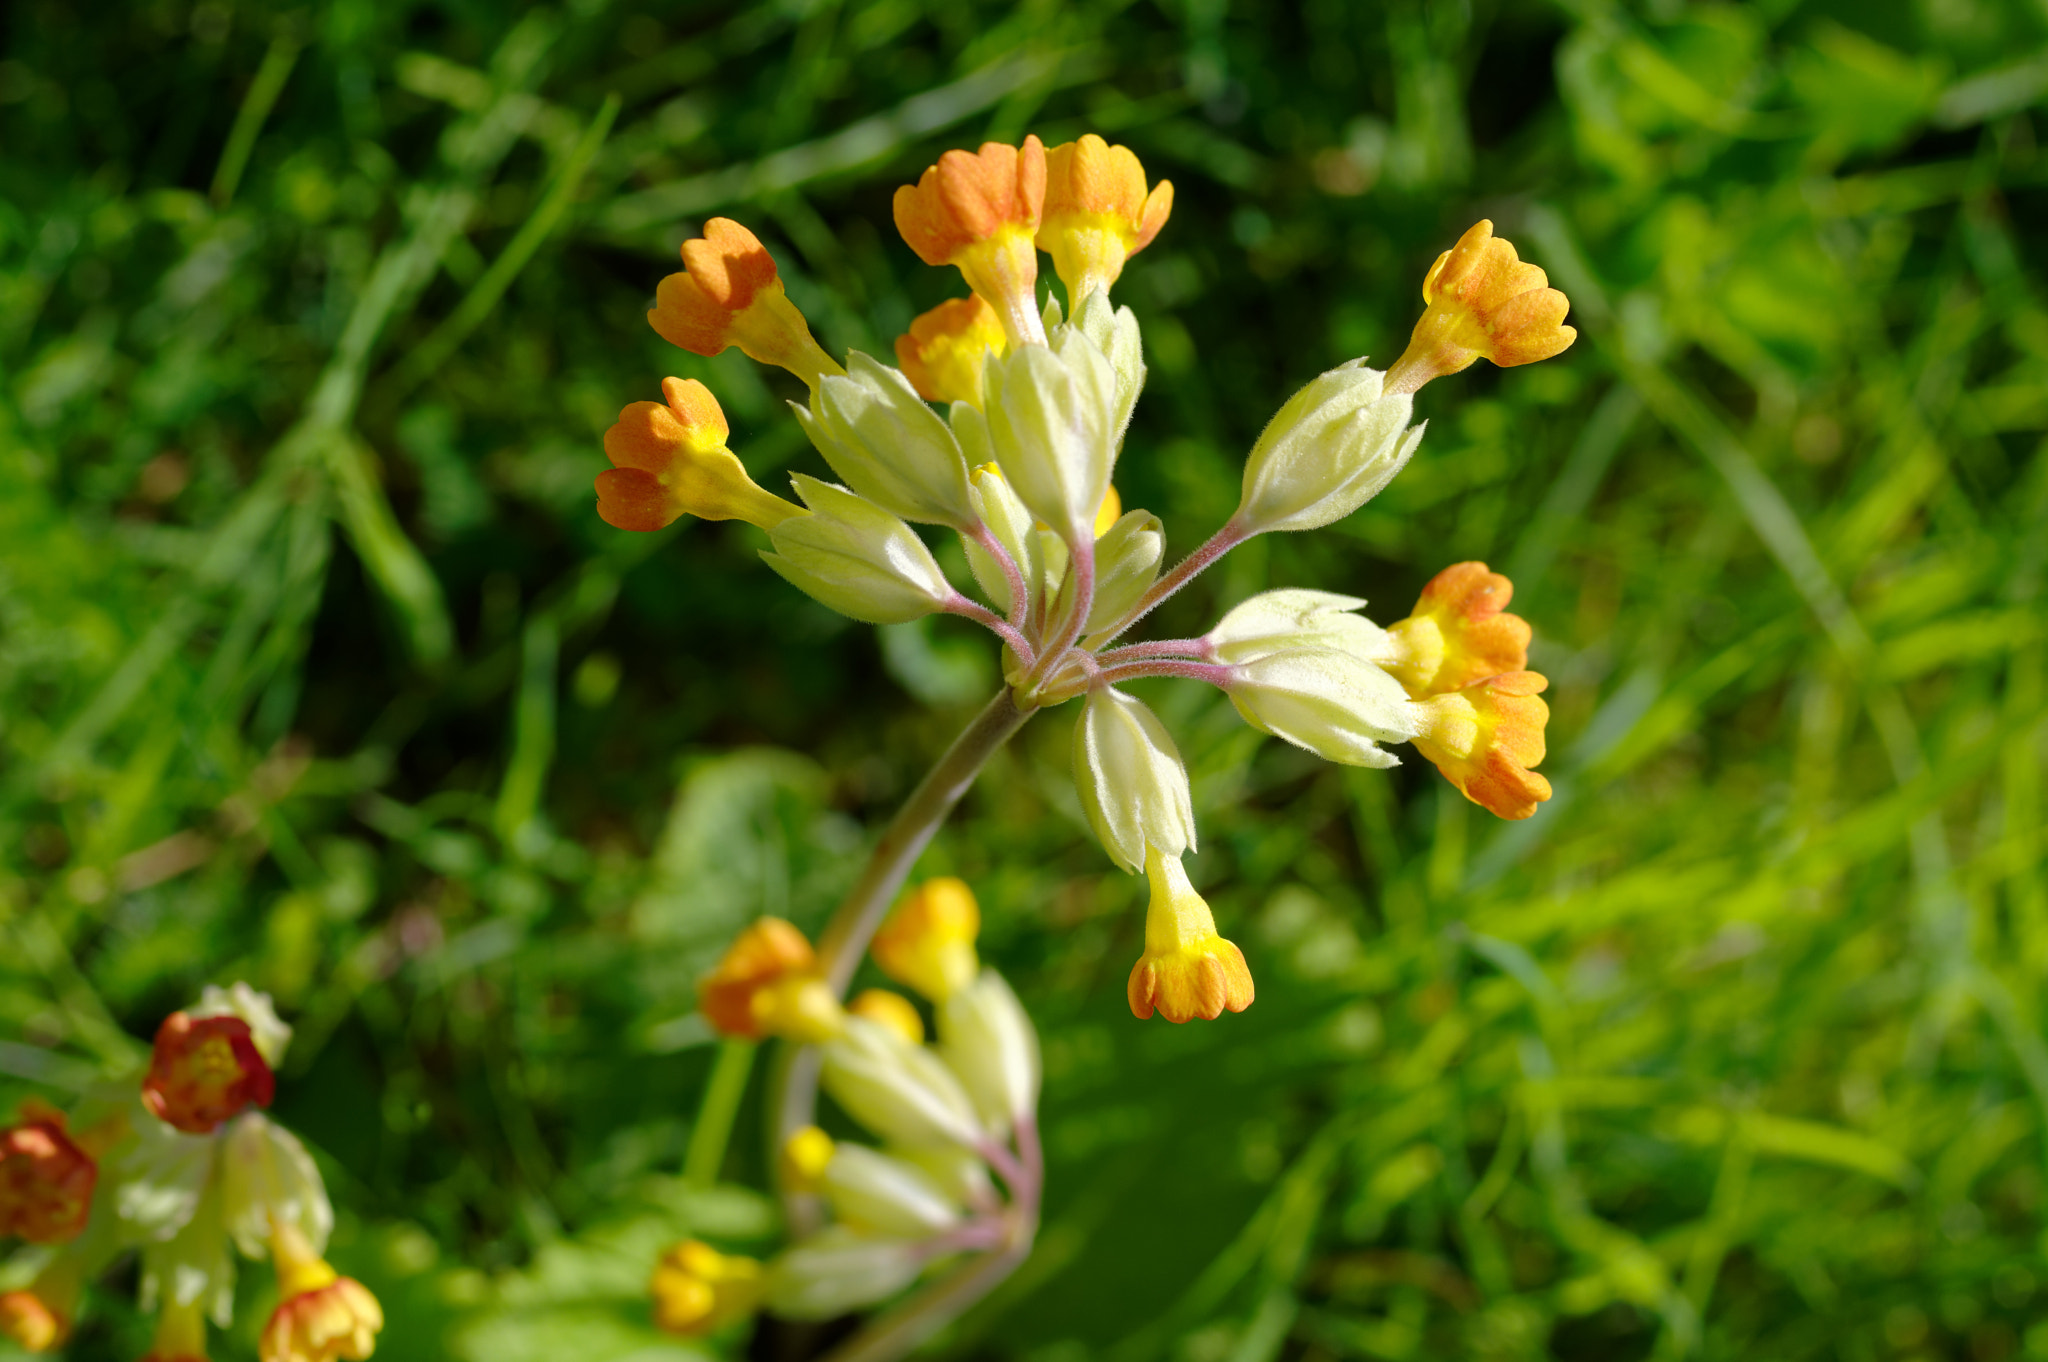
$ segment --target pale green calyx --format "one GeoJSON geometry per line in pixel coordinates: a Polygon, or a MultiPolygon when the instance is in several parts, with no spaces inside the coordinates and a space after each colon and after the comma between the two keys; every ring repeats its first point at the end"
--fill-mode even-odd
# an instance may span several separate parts
{"type": "Polygon", "coordinates": [[[1106,852],[1124,870],[1134,873],[1145,865],[1147,845],[1174,859],[1197,846],[1188,776],[1173,740],[1153,711],[1142,702],[1107,685],[1092,690],[1075,731],[1073,760],[1076,786],[1084,808],[1106,852]]]}
{"type": "Polygon", "coordinates": [[[926,546],[902,519],[846,489],[797,473],[791,481],[812,514],[791,517],[768,531],[776,552],[761,555],[776,572],[827,607],[856,619],[879,624],[904,623],[941,609],[955,594],[926,546]]]}
{"type": "MultiPolygon", "coordinates": [[[[1106,628],[1120,621],[1150,589],[1159,573],[1165,546],[1164,526],[1158,517],[1140,509],[1125,513],[1096,543],[1095,593],[1086,625],[1087,632],[1106,628]]],[[[1090,303],[1102,295],[1090,294],[1090,303]]]]}
{"type": "Polygon", "coordinates": [[[968,491],[968,463],[952,430],[917,393],[901,372],[857,351],[849,353],[845,375],[828,375],[819,384],[809,409],[796,403],[789,404],[806,433],[836,474],[856,493],[904,520],[960,527],[970,524],[973,514],[968,491]]]}
{"type": "Polygon", "coordinates": [[[838,1142],[818,1183],[838,1218],[856,1228],[880,1235],[919,1238],[951,1228],[960,1220],[960,1208],[933,1177],[918,1167],[856,1143],[838,1142]]]}
{"type": "Polygon", "coordinates": [[[969,985],[947,998],[935,1012],[941,1055],[969,1093],[981,1120],[993,1131],[1005,1133],[1013,1122],[1035,1112],[1040,1085],[1041,1065],[1037,1032],[1013,991],[993,969],[984,966],[969,985]]]}
{"type": "Polygon", "coordinates": [[[1358,360],[1320,375],[1292,397],[1277,412],[1247,458],[1237,519],[1248,532],[1312,530],[1343,518],[1379,492],[1406,463],[1420,441],[1425,426],[1407,427],[1413,400],[1407,393],[1383,394],[1383,374],[1358,360]]]}
{"type": "Polygon", "coordinates": [[[976,1148],[986,1136],[969,1096],[951,1070],[927,1048],[909,1043],[894,1031],[855,1015],[847,1019],[842,1033],[822,1046],[822,1086],[855,1120],[889,1142],[912,1146],[946,1143],[976,1148]]]}
{"type": "Polygon", "coordinates": [[[1340,764],[1385,768],[1399,764],[1397,758],[1376,745],[1380,742],[1406,742],[1417,736],[1414,709],[1400,683],[1374,664],[1334,647],[1299,649],[1263,655],[1235,668],[1224,686],[1244,719],[1255,727],[1340,764]]]}
{"type": "Polygon", "coordinates": [[[220,1162],[223,1220],[241,1252],[252,1259],[265,1255],[275,1224],[295,1226],[316,1253],[324,1251],[333,1227],[333,1210],[317,1167],[298,1137],[256,1111],[239,1115],[227,1129],[220,1162]]]}
{"type": "Polygon", "coordinates": [[[1115,458],[1116,375],[1109,361],[1086,334],[1064,327],[1049,346],[1021,345],[988,363],[984,371],[986,417],[993,454],[1022,503],[1072,544],[1092,537],[1093,522],[1109,485],[1115,458]]]}
{"type": "Polygon", "coordinates": [[[1382,666],[1395,660],[1398,651],[1384,630],[1358,613],[1367,603],[1361,598],[1307,589],[1284,589],[1255,595],[1227,613],[1205,637],[1206,655],[1219,662],[1238,664],[1269,654],[1304,648],[1332,648],[1382,666]]]}
{"type": "Polygon", "coordinates": [[[918,1241],[864,1234],[846,1225],[832,1225],[787,1249],[769,1264],[762,1281],[764,1304],[777,1315],[798,1320],[829,1319],[872,1304],[896,1293],[918,1278],[927,1257],[918,1241]]]}
{"type": "Polygon", "coordinates": [[[1145,382],[1146,370],[1142,355],[1142,341],[1136,316],[1128,306],[1112,309],[1105,290],[1088,294],[1071,325],[1088,336],[1109,360],[1116,375],[1115,440],[1119,447],[1145,382]]]}

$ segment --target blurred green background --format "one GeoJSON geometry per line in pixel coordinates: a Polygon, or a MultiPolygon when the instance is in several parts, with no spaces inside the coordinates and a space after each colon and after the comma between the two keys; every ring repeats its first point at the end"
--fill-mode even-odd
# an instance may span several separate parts
{"type": "MultiPolygon", "coordinates": [[[[921,869],[964,874],[983,897],[986,955],[1016,981],[1044,1032],[1052,1193],[1037,1256],[939,1351],[1024,1361],[2048,1357],[2048,1060],[2038,988],[2048,957],[2042,826],[2048,279],[2048,8],[2021,0],[1270,2],[1214,0],[803,0],[742,4],[242,3],[12,3],[0,82],[0,1103],[66,1094],[134,1062],[160,1017],[213,980],[258,983],[299,1027],[275,1110],[316,1147],[343,1215],[333,1255],[387,1302],[381,1359],[701,1357],[650,1330],[641,1291],[655,1249],[689,1230],[741,1249],[773,1243],[753,1100],[716,1189],[679,1179],[712,1049],[692,984],[741,921],[766,910],[816,928],[894,803],[995,683],[988,641],[961,621],[876,631],[829,615],[764,570],[743,524],[624,535],[593,513],[602,430],[670,373],[710,383],[757,478],[824,468],[782,408],[787,376],[671,349],[641,319],[681,240],[718,212],[754,227],[827,346],[876,352],[959,280],[919,265],[890,228],[889,194],[949,146],[1100,131],[1177,185],[1174,220],[1117,289],[1144,323],[1152,377],[1117,478],[1126,503],[1162,513],[1177,555],[1229,514],[1243,451],[1292,388],[1343,359],[1399,353],[1429,260],[1483,214],[1570,294],[1580,342],[1556,362],[1433,384],[1423,453],[1380,499],[1330,531],[1253,543],[1161,613],[1172,634],[1269,585],[1346,590],[1396,619],[1442,565],[1477,557],[1510,574],[1551,688],[1551,803],[1524,825],[1492,821],[1417,760],[1387,774],[1330,767],[1253,733],[1211,692],[1150,689],[1193,767],[1204,842],[1191,867],[1259,982],[1249,1013],[1183,1028],[1133,1022],[1123,1000],[1143,899],[1086,836],[1067,774],[1071,709],[1037,718],[989,772],[921,869]]],[[[99,1294],[70,1357],[127,1360],[147,1346],[128,1269],[99,1294]]],[[[228,1358],[248,1357],[269,1274],[255,1270],[228,1358]]]]}

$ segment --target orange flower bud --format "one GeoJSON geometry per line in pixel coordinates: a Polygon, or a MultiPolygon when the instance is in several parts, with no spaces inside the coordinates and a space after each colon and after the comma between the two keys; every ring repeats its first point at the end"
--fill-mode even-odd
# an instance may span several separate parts
{"type": "Polygon", "coordinates": [[[69,1335],[71,1324],[70,1309],[48,1299],[33,1288],[0,1293],[0,1331],[29,1353],[48,1352],[60,1345],[69,1335]]]}
{"type": "Polygon", "coordinates": [[[982,401],[982,371],[988,357],[1004,353],[1006,342],[1000,319],[980,294],[972,294],[965,298],[949,300],[913,319],[909,332],[897,338],[894,346],[899,367],[922,398],[934,402],[965,401],[979,409],[982,401]]]}
{"type": "Polygon", "coordinates": [[[1047,178],[1046,153],[1037,136],[1027,136],[1020,147],[985,142],[977,153],[950,150],[924,172],[916,186],[900,186],[894,197],[894,219],[907,244],[930,266],[958,266],[970,287],[996,309],[1010,344],[1045,342],[1036,296],[1037,260],[1032,238],[1039,228],[1047,178]]]}
{"type": "Polygon", "coordinates": [[[182,1011],[171,1014],[161,1026],[155,1040],[151,1064],[143,1086],[143,1101],[152,1113],[176,1129],[189,1134],[207,1134],[252,1104],[267,1107],[274,1094],[274,1075],[255,1045],[249,1024],[237,1016],[223,1015],[195,1019],[182,1011]]]}
{"type": "Polygon", "coordinates": [[[899,903],[872,940],[871,955],[887,975],[934,1002],[941,1002],[974,980],[980,968],[974,945],[980,924],[978,906],[970,887],[955,877],[936,877],[921,884],[899,903]]]}
{"type": "Polygon", "coordinates": [[[282,1300],[266,1324],[258,1342],[261,1362],[359,1362],[370,1357],[385,1319],[378,1301],[359,1281],[341,1276],[315,1252],[295,1226],[280,1222],[274,1227],[272,1244],[282,1300]]]}
{"type": "Polygon", "coordinates": [[[16,1236],[38,1244],[52,1244],[76,1238],[87,1222],[98,1171],[95,1159],[68,1136],[62,1114],[53,1113],[26,1121],[0,1134],[0,1237],[16,1236]]]}
{"type": "Polygon", "coordinates": [[[783,1185],[789,1190],[797,1192],[813,1192],[818,1190],[822,1177],[836,1150],[836,1142],[824,1131],[813,1124],[798,1130],[784,1142],[780,1155],[780,1166],[783,1185]]]}
{"type": "Polygon", "coordinates": [[[1464,562],[1444,569],[1425,586],[1411,616],[1389,627],[1388,634],[1398,650],[1398,658],[1384,667],[1418,700],[1462,688],[1489,677],[1525,669],[1531,629],[1522,618],[1503,612],[1512,595],[1512,582],[1480,562],[1464,562]]]}
{"type": "Polygon", "coordinates": [[[887,1027],[901,1036],[911,1045],[921,1045],[925,1039],[923,1021],[914,1004],[900,994],[885,989],[870,988],[855,997],[846,1008],[851,1014],[887,1027]]]}
{"type": "Polygon", "coordinates": [[[1149,245],[1170,216],[1173,197],[1172,183],[1163,180],[1147,193],[1144,169],[1130,149],[1111,145],[1092,133],[1046,152],[1047,175],[1042,218],[1035,243],[1053,257],[1057,273],[1066,287],[1072,312],[1097,288],[1107,289],[1119,276],[1127,257],[1149,245]]]}
{"type": "Polygon", "coordinates": [[[1128,978],[1128,1003],[1137,1019],[1148,1020],[1155,1012],[1178,1024],[1197,1017],[1212,1021],[1224,1011],[1241,1012],[1254,1001],[1254,984],[1240,949],[1217,933],[1209,907],[1190,884],[1178,856],[1168,857],[1148,845],[1146,866],[1152,894],[1147,914],[1145,952],[1128,978]]]}
{"type": "Polygon", "coordinates": [[[681,252],[686,272],[668,275],[659,283],[655,308],[647,314],[651,325],[666,340],[694,353],[712,357],[734,344],[754,360],[783,367],[815,388],[822,375],[844,372],[813,340],[803,316],[787,298],[772,258],[751,231],[730,219],[716,218],[706,223],[704,237],[684,242],[681,252]]]}
{"type": "Polygon", "coordinates": [[[1534,814],[1536,804],[1551,797],[1550,782],[1530,769],[1544,758],[1548,707],[1538,696],[1547,686],[1547,678],[1526,669],[1495,676],[1464,688],[1432,697],[1417,704],[1421,731],[1413,743],[1465,796],[1503,818],[1521,820],[1534,814]]]}
{"type": "Polygon", "coordinates": [[[743,519],[765,530],[804,510],[758,487],[726,444],[729,427],[716,399],[702,383],[670,377],[662,382],[666,403],[638,402],[628,405],[604,437],[605,452],[615,467],[598,475],[599,515],[608,523],[625,530],[650,531],[662,528],[686,513],[708,520],[743,519]]]}
{"type": "Polygon", "coordinates": [[[1543,269],[1520,261],[1511,242],[1492,236],[1492,222],[1482,219],[1433,264],[1423,283],[1427,310],[1415,327],[1408,347],[1386,378],[1387,393],[1412,392],[1433,379],[1460,371],[1482,356],[1504,368],[1550,358],[1571,346],[1577,330],[1562,324],[1570,305],[1564,293],[1549,286],[1543,269]]]}
{"type": "Polygon", "coordinates": [[[759,1306],[761,1290],[761,1266],[756,1260],[743,1256],[722,1254],[701,1241],[689,1240],[672,1246],[658,1262],[650,1282],[656,1326],[667,1332],[688,1337],[700,1337],[753,1313],[759,1306]]]}
{"type": "Polygon", "coordinates": [[[813,947],[798,929],[783,919],[763,916],[743,931],[699,989],[700,1008],[713,1027],[723,1035],[751,1038],[776,1035],[807,1041],[825,1040],[838,1032],[845,1014],[823,979],[813,947]]]}

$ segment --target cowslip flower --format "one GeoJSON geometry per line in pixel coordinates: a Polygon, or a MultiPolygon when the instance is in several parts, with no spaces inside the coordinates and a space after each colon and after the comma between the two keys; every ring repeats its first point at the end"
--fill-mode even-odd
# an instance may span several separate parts
{"type": "Polygon", "coordinates": [[[0,1134],[0,1237],[15,1236],[36,1244],[55,1244],[73,1239],[85,1228],[98,1175],[97,1161],[68,1135],[64,1116],[55,1112],[29,1119],[0,1134]]]}
{"type": "Polygon", "coordinates": [[[1576,329],[1562,324],[1570,303],[1562,292],[1551,287],[1542,268],[1520,261],[1513,244],[1494,235],[1491,220],[1481,220],[1436,260],[1424,279],[1423,293],[1427,309],[1414,328],[1408,348],[1387,375],[1390,391],[1412,392],[1435,378],[1458,372],[1483,357],[1504,368],[1550,359],[1575,341],[1576,329]]]}
{"type": "Polygon", "coordinates": [[[913,320],[907,333],[897,338],[894,346],[899,368],[923,399],[941,403],[962,401],[979,408],[982,402],[982,373],[989,356],[1002,354],[1007,344],[1000,317],[978,293],[939,304],[913,320]]]}
{"type": "Polygon", "coordinates": [[[1192,887],[1179,858],[1150,849],[1145,863],[1152,893],[1146,920],[1144,953],[1129,977],[1127,992],[1131,1011],[1141,1021],[1157,1013],[1178,1024],[1196,1017],[1213,1020],[1226,1009],[1240,1013],[1254,1001],[1254,985],[1240,948],[1218,934],[1209,906],[1192,887]]]}
{"type": "Polygon", "coordinates": [[[791,924],[781,918],[763,917],[744,930],[699,987],[700,1008],[713,1027],[723,1035],[757,1039],[770,1034],[805,1040],[822,1040],[839,1033],[845,1014],[823,979],[812,944],[791,924]]]}
{"type": "Polygon", "coordinates": [[[207,1134],[251,1105],[267,1107],[273,1098],[275,1082],[272,1070],[257,1048],[250,1025],[238,1016],[223,1015],[195,1018],[183,1011],[171,1014],[159,1028],[143,1090],[143,1102],[158,1119],[187,1134],[207,1134]]]}
{"type": "Polygon", "coordinates": [[[924,881],[902,899],[876,934],[870,948],[875,961],[891,978],[938,1004],[972,982],[981,968],[974,945],[980,928],[979,906],[970,887],[957,877],[941,876],[924,881]]]}
{"type": "Polygon", "coordinates": [[[1504,819],[1527,819],[1552,792],[1548,779],[1530,769],[1544,758],[1548,708],[1539,697],[1548,681],[1535,671],[1515,671],[1432,697],[1415,705],[1419,718],[1415,746],[1467,797],[1504,819]]]}
{"type": "Polygon", "coordinates": [[[1046,151],[1046,184],[1041,221],[1036,234],[1037,245],[1053,257],[1055,268],[1068,293],[1070,310],[1078,312],[1088,295],[1106,289],[1119,277],[1127,258],[1152,243],[1172,212],[1173,186],[1162,180],[1147,193],[1144,169],[1133,152],[1091,133],[1046,151]]]}
{"type": "Polygon", "coordinates": [[[930,266],[957,266],[971,289],[994,308],[1010,346],[1046,341],[1036,295],[1037,262],[1033,239],[1040,225],[1047,180],[1046,152],[1038,137],[1028,135],[1019,147],[987,142],[977,152],[949,151],[923,173],[917,185],[898,188],[892,205],[896,224],[906,243],[930,266]]]}
{"type": "Polygon", "coordinates": [[[730,429],[720,406],[703,383],[671,377],[663,380],[664,403],[638,402],[627,405],[604,437],[604,449],[614,467],[596,476],[600,517],[618,528],[636,531],[659,530],[686,513],[707,520],[741,519],[767,530],[803,509],[758,487],[726,444],[730,429]]]}
{"type": "Polygon", "coordinates": [[[667,276],[658,284],[656,306],[647,315],[649,323],[664,339],[694,353],[713,357],[734,344],[754,360],[784,368],[815,388],[822,376],[842,372],[811,335],[803,315],[787,297],[773,259],[751,231],[730,219],[716,218],[706,223],[704,237],[686,241],[680,248],[686,271],[667,276]]]}
{"type": "Polygon", "coordinates": [[[384,1321],[379,1301],[359,1282],[336,1272],[293,1225],[280,1224],[274,1229],[272,1242],[281,1298],[258,1340],[261,1362],[361,1362],[371,1356],[384,1321]]]}
{"type": "Polygon", "coordinates": [[[660,1259],[649,1282],[655,1322],[665,1332],[686,1337],[702,1337],[757,1310],[761,1294],[761,1264],[751,1257],[724,1254],[694,1238],[671,1246],[660,1259]]]}
{"type": "Polygon", "coordinates": [[[847,1003],[848,1014],[876,1023],[896,1032],[912,1045],[921,1044],[925,1041],[924,1023],[914,1004],[900,994],[885,989],[871,988],[863,991],[847,1003]]]}
{"type": "Polygon", "coordinates": [[[1513,583],[1481,562],[1465,562],[1443,569],[1424,588],[1412,615],[1386,629],[1393,646],[1387,669],[1418,700],[1526,667],[1531,628],[1522,618],[1504,612],[1512,597],[1513,583]]]}

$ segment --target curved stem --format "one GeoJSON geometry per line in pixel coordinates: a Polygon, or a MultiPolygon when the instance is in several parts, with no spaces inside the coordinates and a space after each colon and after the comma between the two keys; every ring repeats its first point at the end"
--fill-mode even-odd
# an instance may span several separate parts
{"type": "MultiPolygon", "coordinates": [[[[881,835],[860,876],[820,935],[818,951],[825,979],[836,995],[843,996],[864,952],[916,860],[991,755],[1028,719],[1033,711],[1019,708],[1005,686],[966,728],[915,789],[881,835]]],[[[775,1113],[772,1124],[776,1151],[796,1131],[813,1122],[820,1064],[815,1047],[784,1045],[774,1070],[775,1113]]],[[[785,1193],[784,1200],[792,1228],[800,1231],[817,1220],[814,1202],[785,1193]]]]}
{"type": "Polygon", "coordinates": [[[1126,681],[1151,677],[1167,677],[1200,681],[1225,688],[1235,670],[1232,666],[1173,659],[1158,659],[1132,662],[1104,669],[1095,679],[1095,684],[1115,685],[1126,681]]]}
{"type": "Polygon", "coordinates": [[[1252,537],[1253,532],[1247,530],[1234,515],[1214,536],[1193,552],[1151,588],[1128,615],[1098,635],[1105,644],[1127,631],[1147,614],[1232,549],[1252,537]]]}
{"type": "Polygon", "coordinates": [[[964,596],[956,594],[942,609],[948,613],[972,620],[995,632],[1016,654],[1022,663],[1028,667],[1034,662],[1035,655],[1028,641],[1019,630],[986,607],[964,596]]]}
{"type": "Polygon", "coordinates": [[[1071,608],[1060,624],[1057,634],[1046,640],[1036,664],[1029,669],[1024,685],[1027,691],[1041,683],[1059,658],[1071,647],[1082,632],[1093,602],[1095,582],[1095,558],[1092,538],[1070,544],[1070,579],[1073,587],[1071,608]]]}
{"type": "Polygon", "coordinates": [[[1141,659],[1167,657],[1200,659],[1205,657],[1206,640],[1201,638],[1189,638],[1152,641],[1124,646],[1101,652],[1096,655],[1096,661],[1105,668],[1141,659]]]}
{"type": "Polygon", "coordinates": [[[1019,565],[985,522],[977,521],[968,531],[962,531],[992,557],[1003,571],[1011,602],[1008,614],[1008,621],[1012,628],[1022,631],[1029,606],[1029,597],[1019,565]]]}

